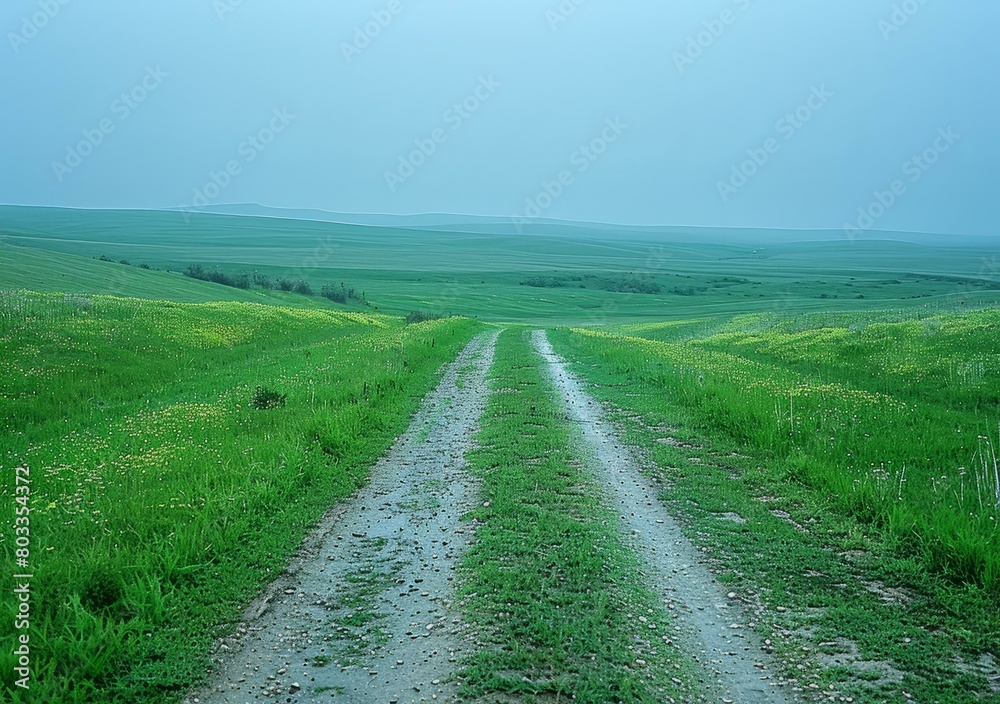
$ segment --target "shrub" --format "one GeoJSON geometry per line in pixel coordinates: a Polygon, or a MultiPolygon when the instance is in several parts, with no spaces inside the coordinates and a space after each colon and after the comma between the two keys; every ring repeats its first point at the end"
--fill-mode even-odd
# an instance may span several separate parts
{"type": "Polygon", "coordinates": [[[265,387],[258,386],[250,402],[252,406],[258,410],[267,410],[286,406],[287,395],[279,393],[265,387]]]}
{"type": "Polygon", "coordinates": [[[547,276],[537,276],[527,278],[521,281],[519,285],[540,288],[557,288],[562,287],[566,284],[561,280],[555,277],[547,276]]]}
{"type": "Polygon", "coordinates": [[[338,288],[330,284],[324,284],[321,290],[321,295],[331,301],[342,304],[346,304],[348,299],[347,291],[342,287],[338,288]]]}
{"type": "Polygon", "coordinates": [[[339,288],[332,284],[324,284],[321,290],[321,295],[326,298],[337,303],[345,304],[352,299],[370,305],[365,299],[364,293],[359,297],[355,289],[347,287],[345,283],[341,282],[339,288]]]}
{"type": "Polygon", "coordinates": [[[602,288],[610,292],[640,294],[655,295],[661,293],[661,286],[652,280],[644,278],[640,278],[630,274],[615,278],[606,280],[602,288]]]}
{"type": "Polygon", "coordinates": [[[217,284],[234,287],[236,282],[227,274],[219,270],[215,270],[207,273],[207,280],[217,284]]]}
{"type": "Polygon", "coordinates": [[[414,324],[442,318],[443,316],[426,311],[413,311],[407,315],[405,319],[406,324],[414,324]]]}
{"type": "Polygon", "coordinates": [[[275,289],[276,285],[273,279],[265,275],[254,272],[253,277],[253,285],[264,289],[271,290],[275,289]]]}
{"type": "MultiPolygon", "coordinates": [[[[276,290],[308,296],[315,295],[310,283],[303,279],[294,279],[282,278],[275,280],[265,275],[255,272],[241,271],[230,274],[217,269],[207,270],[201,265],[190,265],[184,273],[188,277],[246,290],[256,287],[268,290],[276,290]]],[[[353,288],[349,288],[342,282],[339,289],[331,285],[324,285],[322,291],[323,296],[340,303],[345,303],[351,298],[368,304],[363,294],[359,297],[353,288]]],[[[146,264],[142,268],[149,268],[146,264]]]]}

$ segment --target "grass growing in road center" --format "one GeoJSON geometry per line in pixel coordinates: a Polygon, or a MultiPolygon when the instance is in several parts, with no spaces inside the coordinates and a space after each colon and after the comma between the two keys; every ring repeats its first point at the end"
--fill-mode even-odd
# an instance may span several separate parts
{"type": "Polygon", "coordinates": [[[478,438],[480,448],[469,455],[473,472],[482,478],[482,505],[471,513],[480,522],[476,541],[463,560],[462,600],[470,622],[489,645],[472,657],[461,674],[469,698],[503,693],[529,702],[571,696],[577,702],[660,702],[681,690],[670,677],[685,678],[687,671],[667,632],[672,623],[655,597],[643,588],[633,554],[623,546],[615,515],[602,505],[597,488],[570,447],[572,434],[550,385],[542,376],[539,357],[530,349],[526,331],[506,331],[499,340],[491,381],[493,391],[478,438]]]}

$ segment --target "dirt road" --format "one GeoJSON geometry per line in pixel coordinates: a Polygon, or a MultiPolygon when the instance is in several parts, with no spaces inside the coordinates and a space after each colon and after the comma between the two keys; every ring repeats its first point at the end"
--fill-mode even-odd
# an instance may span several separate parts
{"type": "MultiPolygon", "coordinates": [[[[469,647],[460,617],[452,608],[457,562],[473,535],[460,518],[476,501],[477,489],[464,461],[488,396],[487,378],[498,333],[480,334],[448,367],[438,387],[426,397],[407,431],[372,469],[371,482],[347,503],[329,511],[286,574],[252,607],[239,631],[220,645],[211,686],[188,696],[188,703],[210,704],[346,702],[459,702],[451,677],[469,647]]],[[[539,330],[532,338],[563,401],[567,417],[579,426],[583,453],[606,493],[605,499],[620,512],[623,537],[640,555],[649,587],[659,593],[683,626],[678,638],[703,667],[705,682],[716,701],[750,704],[788,701],[773,683],[766,658],[735,602],[731,601],[656,496],[657,489],[641,473],[637,461],[604,420],[600,405],[589,397],[539,330]]]]}
{"type": "Polygon", "coordinates": [[[189,695],[187,701],[211,704],[345,702],[455,702],[454,686],[447,681],[464,649],[460,619],[451,609],[456,563],[471,535],[460,519],[475,499],[476,487],[465,469],[465,457],[487,398],[486,374],[492,363],[497,332],[488,332],[476,337],[447,369],[438,387],[426,397],[407,431],[372,469],[370,483],[349,502],[329,511],[285,576],[253,607],[237,633],[220,645],[211,687],[189,695]]]}
{"type": "Polygon", "coordinates": [[[584,451],[598,480],[606,486],[607,500],[618,509],[623,532],[632,537],[631,541],[645,566],[649,587],[661,594],[667,604],[673,607],[686,631],[686,648],[704,668],[706,681],[715,683],[719,690],[719,701],[746,704],[789,701],[773,683],[765,656],[754,634],[745,629],[746,621],[739,608],[715,580],[695,549],[657,497],[658,489],[642,475],[639,464],[630,449],[622,444],[604,418],[600,405],[587,394],[578,379],[567,370],[563,359],[555,353],[543,331],[534,331],[532,341],[536,350],[546,361],[550,375],[564,402],[567,418],[578,425],[584,444],[584,451]]]}

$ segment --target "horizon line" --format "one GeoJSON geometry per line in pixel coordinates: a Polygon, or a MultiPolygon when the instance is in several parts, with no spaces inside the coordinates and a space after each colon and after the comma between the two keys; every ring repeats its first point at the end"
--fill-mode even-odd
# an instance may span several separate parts
{"type": "MultiPolygon", "coordinates": [[[[741,226],[714,225],[621,223],[542,217],[523,217],[519,219],[542,223],[575,226],[622,227],[676,229],[769,231],[778,232],[826,232],[843,231],[844,227],[792,227],[751,225],[741,226]]],[[[146,207],[82,206],[16,203],[0,203],[0,207],[46,208],[65,210],[96,211],[120,211],[174,213],[180,212],[233,217],[254,217],[272,219],[285,219],[309,222],[331,222],[314,218],[292,217],[285,218],[239,213],[223,213],[183,206],[146,207]]],[[[281,211],[314,211],[335,216],[358,216],[412,218],[430,216],[460,217],[492,219],[498,222],[512,220],[515,216],[510,216],[426,211],[409,213],[384,213],[333,211],[315,207],[272,206],[256,202],[215,203],[210,208],[223,208],[237,206],[253,206],[281,211]]],[[[947,237],[993,238],[999,235],[928,231],[924,230],[897,230],[869,229],[865,234],[904,235],[921,235],[947,237]]],[[[362,223],[340,222],[360,226],[372,226],[362,223]]]]}

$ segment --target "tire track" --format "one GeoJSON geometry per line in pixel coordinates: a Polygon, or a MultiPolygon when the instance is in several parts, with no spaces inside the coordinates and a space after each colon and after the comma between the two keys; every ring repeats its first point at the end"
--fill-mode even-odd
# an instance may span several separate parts
{"type": "Polygon", "coordinates": [[[773,682],[766,657],[754,634],[744,627],[746,621],[737,605],[730,600],[667,510],[657,499],[658,489],[642,475],[638,461],[605,421],[600,405],[585,392],[579,380],[567,370],[563,359],[555,353],[543,330],[535,330],[532,336],[533,346],[546,362],[549,374],[564,403],[567,418],[580,426],[586,455],[592,459],[596,476],[606,483],[609,499],[619,510],[623,530],[631,534],[633,544],[648,571],[649,587],[660,593],[668,604],[676,606],[689,652],[702,665],[707,680],[717,685],[719,701],[746,704],[789,701],[773,682]]]}
{"type": "Polygon", "coordinates": [[[247,619],[232,637],[220,643],[210,687],[191,693],[186,702],[211,704],[345,702],[456,702],[455,684],[448,681],[468,642],[460,636],[464,626],[451,607],[454,573],[472,530],[459,519],[470,508],[477,489],[464,461],[489,393],[486,381],[499,331],[479,334],[447,368],[439,385],[424,400],[409,427],[371,471],[371,481],[350,502],[331,509],[304,544],[299,557],[261,599],[248,610],[247,619]]]}

